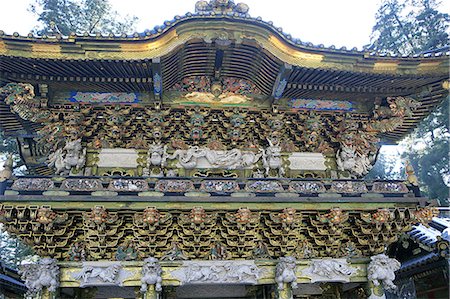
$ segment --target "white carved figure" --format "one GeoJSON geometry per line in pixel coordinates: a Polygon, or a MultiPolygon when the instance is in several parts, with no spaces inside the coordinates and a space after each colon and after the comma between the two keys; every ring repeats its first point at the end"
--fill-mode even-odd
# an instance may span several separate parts
{"type": "Polygon", "coordinates": [[[84,165],[86,160],[86,148],[83,149],[81,143],[81,138],[76,140],[66,142],[66,145],[62,148],[57,149],[55,152],[50,154],[48,158],[48,166],[56,169],[55,174],[69,174],[73,166],[79,171],[84,165]]]}
{"type": "Polygon", "coordinates": [[[297,280],[296,271],[296,267],[297,267],[295,258],[291,256],[286,256],[288,257],[281,257],[279,262],[276,267],[275,281],[278,283],[278,287],[279,291],[284,289],[284,284],[286,283],[290,283],[292,288],[295,289],[298,287],[296,280],[297,280]]]}
{"type": "Polygon", "coordinates": [[[265,149],[260,149],[262,155],[263,165],[266,171],[266,176],[269,176],[269,173],[270,169],[274,169],[278,170],[278,175],[279,177],[283,177],[285,173],[285,172],[282,166],[281,149],[281,145],[280,147],[279,142],[276,143],[272,142],[268,137],[267,139],[270,145],[264,150],[265,149]]]}
{"type": "Polygon", "coordinates": [[[395,279],[395,271],[399,270],[401,265],[396,259],[390,258],[384,254],[379,254],[371,257],[371,261],[367,268],[368,276],[368,280],[373,282],[374,286],[379,286],[381,283],[385,290],[392,291],[397,289],[393,282],[395,279]]]}
{"type": "Polygon", "coordinates": [[[167,158],[172,159],[174,159],[178,158],[178,161],[181,166],[186,169],[192,169],[196,168],[197,164],[198,158],[203,157],[206,155],[204,149],[201,149],[197,146],[192,146],[187,150],[175,150],[173,154],[167,158]]]}
{"type": "Polygon", "coordinates": [[[338,278],[342,276],[350,276],[356,272],[356,269],[351,267],[344,261],[335,260],[327,259],[323,259],[321,260],[313,260],[311,263],[311,268],[310,272],[319,276],[326,277],[330,279],[338,278]]]}
{"type": "Polygon", "coordinates": [[[167,152],[167,145],[163,145],[159,143],[158,144],[154,142],[149,148],[148,153],[148,164],[149,168],[152,166],[156,166],[165,167],[168,155],[167,152]]]}
{"type": "Polygon", "coordinates": [[[215,284],[226,283],[256,284],[260,276],[260,270],[252,261],[199,261],[197,262],[185,262],[183,268],[172,271],[171,275],[177,278],[183,283],[194,284],[211,283],[215,284]]]}
{"type": "Polygon", "coordinates": [[[257,266],[252,264],[253,265],[248,265],[244,264],[240,265],[232,263],[227,263],[223,266],[227,272],[229,278],[233,279],[234,278],[238,280],[239,281],[248,280],[248,279],[256,281],[259,277],[259,270],[257,266]]]}
{"type": "Polygon", "coordinates": [[[0,171],[0,182],[3,182],[11,178],[13,173],[13,164],[12,155],[8,155],[6,160],[3,166],[4,168],[4,169],[0,171]]]}
{"type": "Polygon", "coordinates": [[[340,148],[337,152],[336,156],[336,160],[339,170],[344,171],[348,171],[355,177],[360,177],[368,173],[372,167],[371,163],[374,157],[370,157],[361,154],[357,152],[354,146],[342,143],[340,148]]]}
{"type": "Polygon", "coordinates": [[[205,266],[195,263],[191,265],[190,266],[186,272],[186,282],[205,281],[218,281],[220,278],[220,272],[224,269],[221,269],[217,266],[213,265],[207,266],[205,266]]]}
{"type": "Polygon", "coordinates": [[[23,261],[19,269],[19,274],[21,274],[21,278],[25,281],[25,284],[28,289],[28,295],[31,296],[37,295],[45,287],[51,292],[55,292],[59,285],[59,269],[56,263],[56,260],[49,258],[43,258],[35,262],[31,262],[23,261]]]}
{"type": "Polygon", "coordinates": [[[88,283],[90,279],[94,279],[97,278],[102,281],[108,283],[115,283],[121,269],[121,265],[115,264],[108,267],[83,266],[82,271],[74,276],[76,280],[77,279],[81,280],[84,284],[88,283]]]}
{"type": "Polygon", "coordinates": [[[229,169],[250,168],[259,160],[262,154],[256,154],[250,151],[242,151],[236,148],[229,150],[212,150],[208,148],[201,148],[197,146],[192,146],[186,150],[176,150],[172,155],[168,156],[168,159],[178,159],[179,165],[186,169],[193,169],[198,167],[199,158],[204,158],[209,164],[209,168],[229,169]]]}
{"type": "Polygon", "coordinates": [[[57,149],[55,152],[50,154],[48,158],[48,165],[50,168],[54,168],[56,169],[55,174],[57,174],[64,173],[65,169],[64,157],[62,149],[57,149]]]}
{"type": "Polygon", "coordinates": [[[157,259],[153,257],[148,257],[150,258],[145,259],[142,271],[141,286],[141,287],[140,291],[145,293],[148,289],[148,285],[155,285],[155,289],[158,293],[162,291],[162,284],[161,286],[162,280],[161,276],[162,274],[162,269],[158,262],[158,259],[157,259]]]}

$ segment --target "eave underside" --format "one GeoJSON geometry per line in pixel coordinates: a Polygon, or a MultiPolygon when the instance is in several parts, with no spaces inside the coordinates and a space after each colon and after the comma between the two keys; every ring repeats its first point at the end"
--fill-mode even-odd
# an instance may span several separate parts
{"type": "MultiPolygon", "coordinates": [[[[292,66],[287,78],[286,87],[281,96],[285,98],[294,98],[344,100],[354,101],[371,106],[375,98],[384,98],[390,96],[413,96],[423,103],[411,117],[407,117],[402,125],[392,132],[386,133],[381,137],[391,141],[398,141],[414,128],[418,122],[428,115],[440,101],[447,96],[448,92],[441,84],[448,79],[448,74],[420,75],[404,75],[367,73],[338,70],[292,66]]],[[[122,60],[116,59],[88,59],[84,60],[68,59],[40,59],[11,56],[0,56],[0,69],[3,82],[27,82],[37,85],[46,83],[49,87],[49,95],[58,90],[77,91],[121,92],[152,92],[154,83],[153,79],[155,62],[151,59],[122,60]]],[[[202,76],[217,77],[234,77],[252,81],[265,97],[270,98],[277,82],[277,77],[285,65],[283,61],[275,57],[268,51],[255,43],[246,42],[225,47],[214,42],[210,43],[195,39],[178,47],[168,54],[161,57],[156,63],[160,66],[162,78],[163,92],[166,92],[185,77],[202,76]],[[220,52],[222,62],[217,66],[217,56],[220,52]]],[[[5,121],[0,124],[5,132],[10,135],[17,135],[18,131],[33,131],[36,127],[27,122],[20,121],[2,104],[0,114],[5,121]]]]}

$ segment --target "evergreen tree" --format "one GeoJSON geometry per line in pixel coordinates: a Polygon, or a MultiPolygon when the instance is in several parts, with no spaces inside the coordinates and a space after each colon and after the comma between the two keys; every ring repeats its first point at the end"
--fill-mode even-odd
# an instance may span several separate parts
{"type": "Polygon", "coordinates": [[[449,35],[447,31],[449,27],[450,17],[448,13],[442,13],[437,10],[440,4],[437,0],[383,0],[381,5],[376,14],[376,23],[372,30],[371,43],[365,46],[366,50],[371,50],[386,54],[406,55],[417,54],[431,50],[436,50],[448,46],[449,35]]]}
{"type": "Polygon", "coordinates": [[[449,157],[449,140],[450,136],[449,123],[449,101],[447,97],[437,108],[437,109],[421,122],[414,132],[404,141],[406,148],[403,158],[409,160],[414,168],[421,184],[421,189],[426,195],[432,199],[437,199],[441,205],[448,205],[450,180],[449,157]]]}
{"type": "Polygon", "coordinates": [[[32,248],[26,245],[17,238],[10,236],[0,225],[0,260],[7,266],[16,269],[22,260],[26,257],[33,254],[32,248]]]}
{"type": "MultiPolygon", "coordinates": [[[[449,14],[437,11],[440,3],[435,0],[383,0],[381,5],[376,15],[376,23],[372,30],[371,44],[366,46],[366,49],[388,54],[397,54],[402,55],[419,54],[435,50],[449,50],[449,36],[448,32],[450,20],[449,14]]],[[[436,199],[442,204],[448,204],[450,179],[449,164],[449,99],[445,98],[440,104],[430,115],[419,124],[415,131],[402,142],[406,150],[401,157],[405,160],[409,160],[414,168],[421,184],[421,189],[425,195],[432,199],[436,199]]],[[[371,174],[374,178],[389,174],[389,170],[393,167],[387,159],[383,166],[378,165],[371,174]]]]}
{"type": "Polygon", "coordinates": [[[103,34],[113,33],[116,34],[125,33],[133,31],[135,22],[137,21],[137,17],[121,17],[117,11],[113,11],[111,5],[108,0],[35,0],[29,9],[38,16],[38,21],[42,24],[41,28],[35,31],[39,34],[54,34],[58,33],[64,35],[69,35],[73,32],[78,33],[95,33],[99,32],[103,34]]]}

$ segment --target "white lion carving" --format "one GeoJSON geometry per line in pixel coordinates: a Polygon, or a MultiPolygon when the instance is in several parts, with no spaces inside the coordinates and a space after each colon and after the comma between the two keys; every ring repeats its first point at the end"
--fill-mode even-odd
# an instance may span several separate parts
{"type": "Polygon", "coordinates": [[[278,284],[278,289],[283,291],[284,287],[284,283],[290,283],[292,288],[295,289],[298,287],[296,280],[297,280],[296,271],[296,267],[297,267],[295,258],[291,256],[286,256],[288,257],[281,257],[279,262],[276,267],[276,271],[275,280],[278,284]]]}
{"type": "Polygon", "coordinates": [[[42,258],[36,263],[26,263],[21,265],[19,271],[23,279],[28,290],[28,295],[33,296],[37,294],[45,287],[51,292],[55,292],[59,285],[59,269],[56,264],[56,260],[49,258],[42,258]]]}
{"type": "Polygon", "coordinates": [[[319,276],[330,278],[330,279],[335,277],[344,276],[350,276],[356,272],[356,269],[348,266],[345,262],[334,260],[314,260],[311,264],[311,272],[319,276]]]}
{"type": "Polygon", "coordinates": [[[243,264],[239,265],[231,263],[228,263],[224,265],[225,270],[227,271],[227,275],[229,279],[237,279],[237,281],[242,281],[251,279],[256,281],[258,279],[259,275],[259,270],[257,266],[255,265],[251,265],[243,264]]]}
{"type": "Polygon", "coordinates": [[[399,270],[401,265],[396,259],[390,258],[384,254],[379,254],[371,257],[371,261],[369,264],[367,269],[368,273],[368,280],[373,282],[374,286],[379,286],[381,283],[385,290],[392,291],[397,288],[393,282],[395,279],[395,271],[399,270]]]}
{"type": "Polygon", "coordinates": [[[159,264],[157,259],[152,257],[148,257],[150,258],[145,259],[142,271],[141,286],[140,292],[146,292],[148,288],[148,285],[155,285],[155,290],[158,292],[162,291],[162,284],[161,286],[162,280],[161,276],[162,274],[162,269],[160,265],[159,264]]]}
{"type": "Polygon", "coordinates": [[[88,283],[89,279],[96,278],[108,283],[115,283],[121,268],[122,267],[116,264],[105,268],[103,267],[84,266],[81,272],[75,275],[74,274],[75,279],[81,280],[84,284],[88,283]]]}

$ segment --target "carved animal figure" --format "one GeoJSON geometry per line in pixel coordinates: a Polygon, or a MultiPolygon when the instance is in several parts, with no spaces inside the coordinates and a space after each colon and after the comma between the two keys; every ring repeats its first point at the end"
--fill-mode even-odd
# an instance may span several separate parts
{"type": "Polygon", "coordinates": [[[71,169],[74,167],[79,170],[84,166],[85,162],[86,152],[86,148],[83,149],[81,143],[81,139],[76,140],[67,142],[65,146],[61,150],[61,148],[57,149],[54,153],[50,154],[48,160],[48,166],[55,169],[55,174],[69,174],[71,169]]]}
{"type": "Polygon", "coordinates": [[[239,281],[247,280],[251,279],[252,280],[257,280],[259,276],[259,270],[257,266],[255,265],[249,265],[245,264],[237,265],[230,263],[228,263],[224,265],[224,267],[227,272],[227,277],[230,278],[236,278],[238,282],[239,281]]]}
{"type": "Polygon", "coordinates": [[[192,146],[194,147],[191,147],[187,150],[175,150],[173,154],[167,158],[171,159],[175,159],[178,158],[178,160],[181,166],[186,169],[193,169],[196,167],[198,158],[203,157],[206,155],[205,151],[201,149],[197,146],[192,146]]]}
{"type": "Polygon", "coordinates": [[[37,263],[21,265],[19,271],[28,289],[28,295],[32,296],[38,293],[45,287],[51,292],[55,292],[59,285],[59,269],[54,259],[49,258],[43,258],[37,263]]]}
{"type": "Polygon", "coordinates": [[[285,172],[282,166],[281,149],[281,145],[280,147],[279,143],[274,144],[269,138],[267,138],[269,145],[266,150],[260,149],[261,153],[262,153],[263,165],[266,171],[266,176],[269,176],[269,173],[270,169],[274,169],[278,170],[278,175],[279,177],[283,177],[285,172]]]}
{"type": "Polygon", "coordinates": [[[214,266],[202,266],[198,264],[192,264],[186,271],[186,282],[197,281],[218,281],[220,278],[220,273],[223,269],[222,270],[218,267],[213,265],[214,266]]]}
{"type": "Polygon", "coordinates": [[[64,156],[63,155],[62,149],[57,149],[55,152],[50,154],[48,158],[48,165],[50,168],[54,168],[56,169],[55,174],[58,175],[64,172],[65,170],[64,156]]]}
{"type": "Polygon", "coordinates": [[[151,166],[159,166],[164,167],[166,166],[167,154],[167,145],[163,145],[154,143],[149,147],[148,156],[148,165],[151,166]]]}
{"type": "Polygon", "coordinates": [[[148,257],[150,258],[145,259],[142,271],[141,286],[140,292],[146,292],[148,288],[148,285],[155,285],[155,290],[158,292],[162,291],[162,284],[161,286],[162,280],[161,276],[162,274],[162,269],[160,265],[159,264],[157,259],[152,257],[148,257]]]}
{"type": "Polygon", "coordinates": [[[186,169],[192,169],[196,167],[198,162],[198,159],[204,157],[208,161],[212,168],[237,169],[235,168],[249,167],[258,161],[262,154],[255,154],[251,152],[243,152],[239,149],[223,150],[212,150],[208,148],[201,148],[197,146],[193,146],[186,150],[177,150],[167,159],[174,159],[178,158],[179,164],[186,169]]]}
{"type": "Polygon", "coordinates": [[[81,280],[85,283],[86,283],[90,280],[88,279],[97,278],[104,282],[115,283],[116,280],[121,268],[121,266],[116,264],[108,267],[107,268],[99,267],[87,266],[83,267],[82,271],[74,276],[76,280],[77,279],[81,280]]]}
{"type": "Polygon", "coordinates": [[[9,83],[4,86],[0,88],[0,98],[5,96],[4,102],[10,106],[11,111],[18,114],[22,119],[29,120],[33,122],[39,122],[48,119],[52,113],[50,111],[40,108],[41,104],[41,100],[35,99],[34,88],[31,84],[27,83],[9,83]]]}
{"type": "Polygon", "coordinates": [[[281,257],[279,262],[276,267],[276,271],[275,280],[278,284],[278,289],[283,291],[284,287],[284,283],[291,283],[291,287],[295,290],[298,286],[296,281],[297,279],[295,271],[296,271],[296,260],[293,256],[289,256],[287,257],[281,257]]]}
{"type": "Polygon", "coordinates": [[[356,270],[350,267],[345,263],[339,261],[333,260],[321,260],[319,261],[313,261],[311,265],[311,272],[317,275],[326,277],[330,278],[343,275],[347,276],[351,276],[356,270]]]}
{"type": "Polygon", "coordinates": [[[64,148],[62,149],[66,151],[65,159],[64,160],[66,168],[70,170],[71,167],[76,167],[76,169],[81,169],[81,168],[85,163],[86,149],[83,149],[81,143],[81,139],[77,139],[79,140],[71,141],[67,142],[64,148]]]}
{"type": "Polygon", "coordinates": [[[397,289],[393,282],[395,279],[395,271],[399,270],[401,265],[396,259],[390,258],[384,254],[379,254],[371,257],[371,261],[369,264],[367,269],[368,273],[368,280],[373,282],[376,287],[382,284],[383,288],[387,290],[393,290],[397,289]]]}
{"type": "Polygon", "coordinates": [[[12,171],[13,163],[12,156],[10,155],[8,155],[7,159],[4,164],[4,168],[1,172],[0,170],[0,182],[2,182],[11,178],[13,173],[12,171]]]}
{"type": "Polygon", "coordinates": [[[368,156],[363,155],[358,153],[354,147],[350,145],[346,145],[345,143],[341,143],[341,148],[337,152],[336,156],[336,160],[339,170],[344,171],[348,171],[355,177],[360,177],[368,173],[372,167],[371,161],[368,156]]]}

